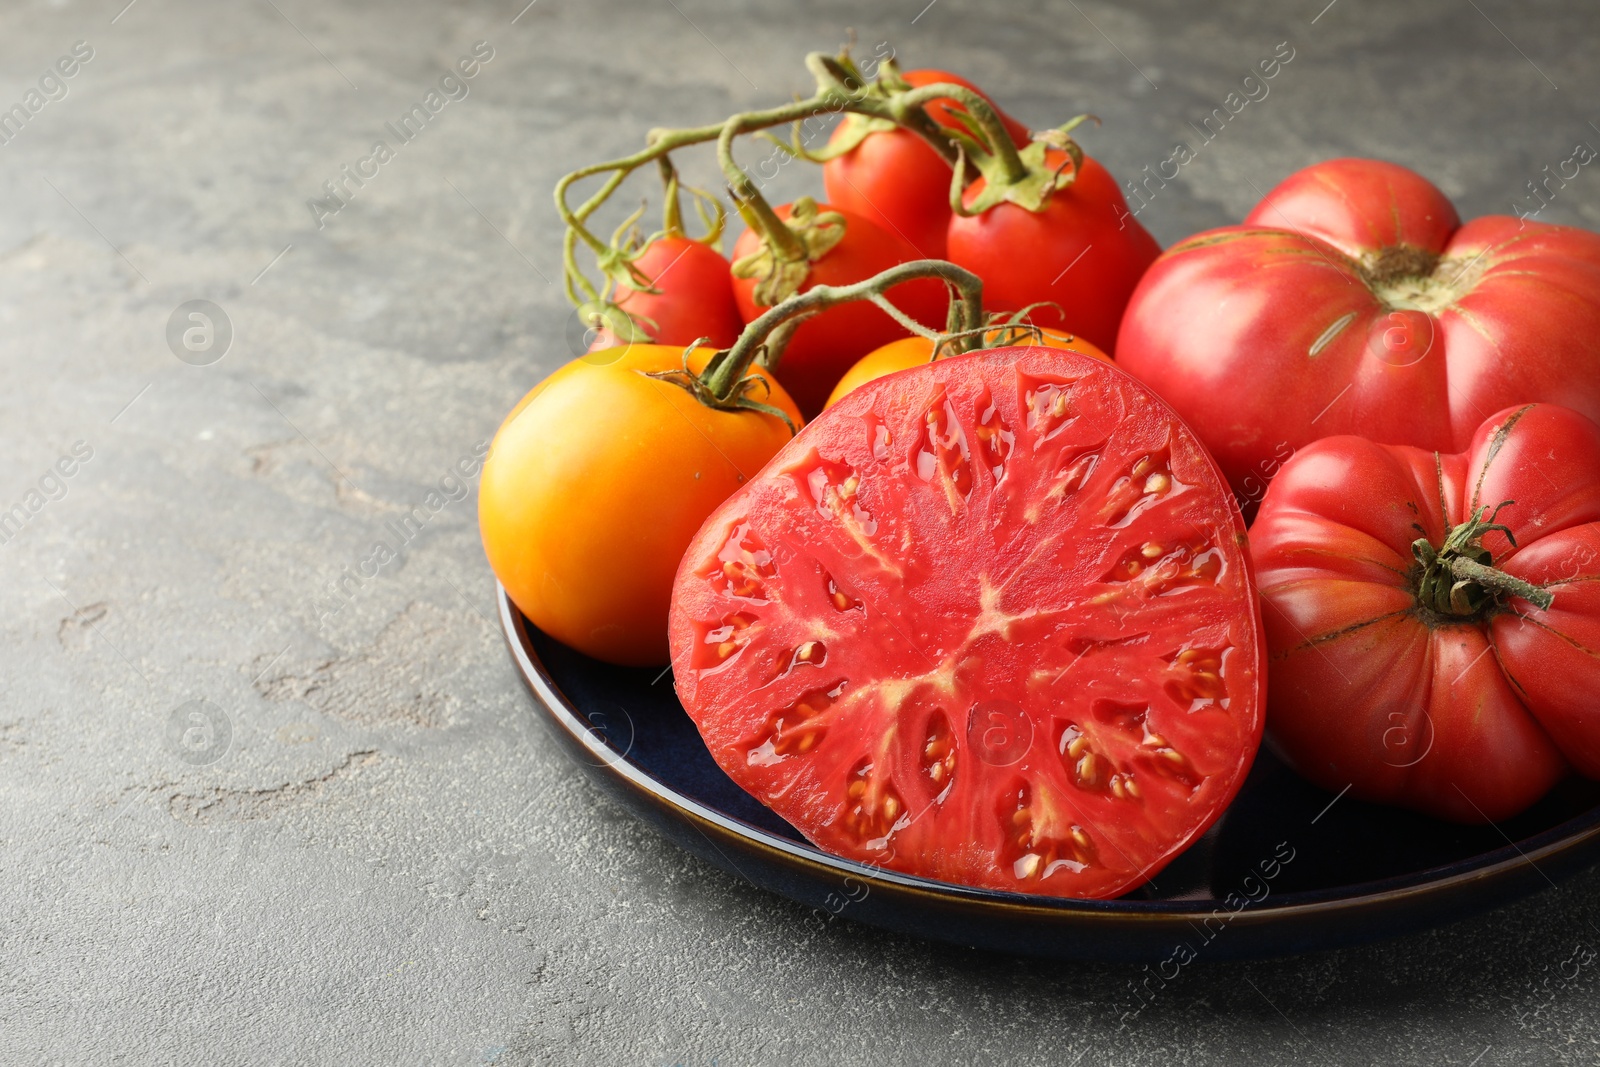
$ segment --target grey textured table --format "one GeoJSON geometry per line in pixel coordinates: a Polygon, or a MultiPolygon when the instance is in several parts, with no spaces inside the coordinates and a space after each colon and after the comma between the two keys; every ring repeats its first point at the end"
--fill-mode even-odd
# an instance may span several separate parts
{"type": "MultiPolygon", "coordinates": [[[[1163,242],[1236,219],[1289,171],[1332,154],[1373,154],[1419,167],[1471,214],[1508,211],[1580,141],[1600,144],[1595,8],[1492,0],[1264,2],[1202,13],[1195,4],[1088,1],[988,10],[961,0],[718,7],[703,0],[392,3],[17,0],[0,15],[0,108],[21,102],[29,118],[0,148],[1,508],[25,508],[0,550],[5,692],[0,707],[0,1061],[11,1063],[823,1064],[952,1062],[1513,1064],[1593,1062],[1600,1048],[1595,872],[1506,909],[1397,942],[1271,963],[1193,966],[1121,1030],[1133,968],[1029,963],[899,939],[776,900],[680,853],[601,799],[544,735],[500,645],[469,492],[451,474],[523,391],[568,355],[549,188],[561,170],[631,148],[650,125],[706,121],[805,89],[802,52],[835,46],[853,24],[864,50],[890,40],[910,62],[962,71],[1036,127],[1091,109],[1106,122],[1084,142],[1121,177],[1155,164],[1283,41],[1295,58],[1140,215],[1163,242]],[[307,207],[480,40],[493,58],[336,213],[307,207]],[[221,307],[233,336],[192,334],[182,362],[166,337],[175,309],[194,299],[221,307]],[[421,505],[426,520],[393,561],[373,560],[398,517],[421,505]]],[[[1600,228],[1600,175],[1584,169],[1540,218],[1600,228]]],[[[797,166],[774,183],[779,196],[802,188],[797,166]]]]}

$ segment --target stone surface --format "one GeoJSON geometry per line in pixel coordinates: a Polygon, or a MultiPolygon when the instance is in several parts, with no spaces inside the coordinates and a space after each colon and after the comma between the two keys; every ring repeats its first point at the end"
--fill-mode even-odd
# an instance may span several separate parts
{"type": "MultiPolygon", "coordinates": [[[[1600,1050],[1593,873],[1486,916],[1390,943],[1290,960],[1192,967],[1124,1029],[1117,1025],[1134,969],[1021,962],[896,938],[776,900],[680,853],[603,801],[542,734],[499,641],[470,498],[450,475],[526,388],[568,356],[550,187],[564,169],[631,149],[649,126],[710,120],[805,89],[801,57],[856,30],[863,52],[889,40],[912,62],[961,70],[1036,127],[1091,110],[1105,121],[1083,141],[1120,176],[1157,162],[1283,41],[1295,58],[1140,215],[1163,242],[1236,219],[1287,172],[1331,154],[1377,154],[1427,172],[1470,214],[1507,211],[1580,140],[1599,141],[1593,7],[1484,0],[1255,2],[1210,12],[1186,3],[1088,0],[990,9],[967,1],[718,5],[699,0],[398,3],[17,0],[0,14],[0,106],[17,101],[80,39],[94,55],[0,152],[0,509],[43,486],[53,496],[0,551],[5,694],[0,704],[0,1057],[6,1063],[834,1064],[955,1062],[1512,1064],[1593,1062],[1600,1050]],[[480,40],[494,50],[476,79],[319,229],[307,205],[480,40]],[[215,301],[233,324],[230,350],[208,366],[180,362],[165,339],[173,309],[195,298],[215,301]],[[393,521],[442,484],[442,503],[396,561],[349,579],[349,606],[330,611],[329,585],[358,571],[393,521]],[[93,455],[62,482],[45,477],[76,444],[93,455]]],[[[1585,169],[1540,217],[1600,226],[1600,177],[1585,169]]],[[[772,185],[780,196],[816,179],[793,164],[772,185]]]]}

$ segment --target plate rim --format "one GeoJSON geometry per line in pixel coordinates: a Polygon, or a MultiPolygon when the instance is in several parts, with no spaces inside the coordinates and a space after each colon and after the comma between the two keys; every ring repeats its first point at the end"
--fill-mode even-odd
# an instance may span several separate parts
{"type": "MultiPolygon", "coordinates": [[[[524,682],[548,717],[599,762],[586,765],[591,771],[607,774],[646,800],[713,829],[815,873],[862,880],[955,905],[1005,909],[1011,915],[1187,924],[1215,917],[1220,910],[1232,913],[1228,923],[1257,924],[1324,918],[1336,920],[1416,898],[1448,894],[1475,882],[1501,882],[1529,869],[1553,886],[1566,870],[1553,877],[1540,868],[1538,861],[1568,857],[1600,842],[1600,805],[1529,837],[1468,858],[1416,872],[1329,889],[1269,894],[1236,910],[1220,898],[1157,900],[1096,900],[1003,892],[926,879],[828,854],[812,845],[788,840],[687,796],[641,769],[598,738],[532,647],[528,631],[532,625],[512,602],[500,581],[495,582],[498,616],[508,648],[524,682]]],[[[741,880],[767,888],[740,874],[741,880]]]]}

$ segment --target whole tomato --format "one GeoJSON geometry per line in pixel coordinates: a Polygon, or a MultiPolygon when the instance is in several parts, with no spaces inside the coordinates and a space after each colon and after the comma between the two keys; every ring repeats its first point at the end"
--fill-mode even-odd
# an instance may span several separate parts
{"type": "Polygon", "coordinates": [[[1269,475],[1276,456],[1327,435],[1355,434],[1383,442],[1450,451],[1464,450],[1485,414],[1518,402],[1550,401],[1600,418],[1600,234],[1503,216],[1485,216],[1462,225],[1447,198],[1423,177],[1398,165],[1371,160],[1335,159],[1299,171],[1270,192],[1241,225],[1204,232],[1169,249],[1145,276],[1128,308],[1115,351],[1119,364],[1159,388],[1212,449],[1236,489],[1269,475]]]}
{"type": "MultiPolygon", "coordinates": [[[[678,384],[649,375],[683,370],[685,357],[680,347],[636,344],[575,359],[539,384],[517,405],[495,436],[483,468],[479,497],[480,530],[490,566],[514,603],[540,630],[593,657],[622,665],[651,665],[668,661],[667,622],[671,585],[680,559],[704,518],[791,439],[791,430],[779,417],[749,410],[720,410],[705,406],[678,384]]],[[[760,382],[749,398],[781,409],[798,425],[800,414],[783,389],[758,369],[760,382]]],[[[687,369],[701,371],[715,350],[692,350],[687,369]]]]}
{"type": "MultiPolygon", "coordinates": [[[[619,284],[614,300],[642,332],[658,344],[686,346],[706,337],[711,348],[730,348],[744,326],[730,284],[728,259],[702,242],[678,234],[653,240],[634,260],[634,265],[651,283],[654,293],[619,284]]],[[[589,351],[596,351],[623,343],[610,329],[600,329],[589,351]]]]}
{"type": "MultiPolygon", "coordinates": [[[[1015,311],[1043,301],[1055,305],[1036,308],[1029,315],[1039,325],[1074,330],[1103,351],[1113,354],[1123,311],[1143,272],[1160,254],[1159,245],[1132,216],[1114,178],[1104,167],[1086,155],[1078,167],[1066,152],[1052,149],[1043,156],[1045,168],[1060,172],[1063,184],[1052,190],[1038,211],[1006,200],[972,216],[952,216],[948,229],[948,259],[984,278],[986,306],[995,311],[1015,311]]],[[[967,187],[963,198],[969,205],[983,194],[987,182],[980,177],[967,187]]]]}
{"type": "Polygon", "coordinates": [[[1271,484],[1250,533],[1270,654],[1268,728],[1277,745],[1304,775],[1325,788],[1469,823],[1503,820],[1538,800],[1570,765],[1589,777],[1600,777],[1600,657],[1600,455],[1600,426],[1570,409],[1541,404],[1505,409],[1478,427],[1462,453],[1443,454],[1343,435],[1318,442],[1296,453],[1271,484]]]}
{"type": "MultiPolygon", "coordinates": [[[[833,307],[801,323],[785,348],[775,374],[808,418],[821,410],[836,382],[861,356],[908,332],[881,309],[863,300],[833,307]]],[[[805,200],[774,209],[813,251],[809,263],[803,265],[804,279],[796,291],[804,291],[816,285],[844,285],[861,281],[899,264],[923,258],[910,244],[864,217],[805,200]]],[[[746,230],[735,245],[734,290],[740,311],[747,323],[771,306],[758,301],[757,291],[772,263],[759,231],[746,230]]],[[[908,281],[890,290],[887,297],[902,311],[927,327],[943,327],[950,303],[945,285],[936,279],[908,281]]]]}
{"type": "MultiPolygon", "coordinates": [[[[870,353],[855,364],[839,381],[825,406],[831,407],[849,393],[867,382],[932,361],[935,343],[917,335],[891,342],[870,353]]],[[[1109,362],[1109,357],[1088,342],[1062,331],[1042,329],[1030,334],[1024,328],[1002,326],[985,333],[985,344],[991,346],[1007,343],[1016,348],[1045,347],[1071,351],[1109,362]]]]}
{"type": "MultiPolygon", "coordinates": [[[[867,218],[910,242],[923,258],[944,258],[950,210],[951,164],[916,133],[885,121],[851,113],[835,129],[828,142],[831,148],[854,143],[853,147],[823,164],[824,185],[829,203],[867,218]]],[[[975,85],[957,75],[937,70],[912,70],[899,75],[914,88],[948,82],[981,93],[975,85]]],[[[943,128],[967,130],[958,115],[965,115],[965,108],[953,101],[935,101],[924,109],[943,128]]],[[[1031,137],[1027,128],[996,109],[1014,143],[1024,146],[1031,137]]]]}

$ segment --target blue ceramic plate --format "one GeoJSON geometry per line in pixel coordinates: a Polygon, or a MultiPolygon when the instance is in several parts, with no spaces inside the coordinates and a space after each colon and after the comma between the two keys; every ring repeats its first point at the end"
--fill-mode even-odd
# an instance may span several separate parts
{"type": "Polygon", "coordinates": [[[1113,901],[1080,901],[979,890],[902,875],[826,854],[741,789],[718,768],[673,692],[670,673],[608,666],[568,649],[530,625],[500,589],[500,619],[514,661],[559,741],[615,799],[685,849],[741,878],[804,904],[902,933],[1007,953],[1070,959],[1164,963],[1285,955],[1358,943],[1439,925],[1540,889],[1600,858],[1600,783],[1571,778],[1525,814],[1497,826],[1462,827],[1324,792],[1304,782],[1264,748],[1241,792],[1216,826],[1143,888],[1113,901]]]}

